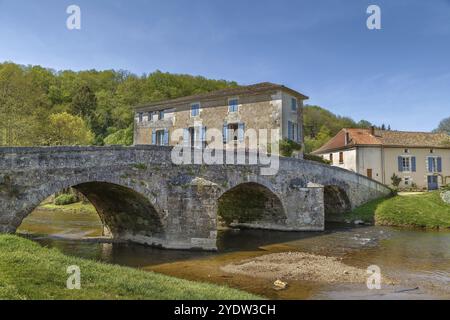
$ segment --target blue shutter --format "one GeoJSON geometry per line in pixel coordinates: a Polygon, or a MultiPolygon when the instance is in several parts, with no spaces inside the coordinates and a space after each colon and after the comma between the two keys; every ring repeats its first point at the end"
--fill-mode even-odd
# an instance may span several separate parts
{"type": "Polygon", "coordinates": [[[238,128],[238,136],[239,142],[243,142],[244,141],[245,125],[244,123],[239,123],[238,128]]]}
{"type": "Polygon", "coordinates": [[[428,157],[428,172],[433,172],[433,163],[432,158],[428,157]]]}
{"type": "Polygon", "coordinates": [[[152,130],[152,145],[156,145],[156,130],[152,130]]]}
{"type": "Polygon", "coordinates": [[[166,146],[170,145],[169,144],[169,131],[168,129],[164,129],[164,139],[163,144],[166,146]]]}
{"type": "Polygon", "coordinates": [[[223,128],[223,142],[226,143],[228,142],[228,127],[227,123],[224,123],[223,128]]]}
{"type": "Polygon", "coordinates": [[[401,172],[403,171],[403,166],[402,159],[403,159],[400,155],[398,158],[398,171],[401,172]]]}
{"type": "Polygon", "coordinates": [[[207,129],[206,126],[203,126],[202,129],[201,141],[204,142],[206,142],[206,133],[207,129]]]}
{"type": "Polygon", "coordinates": [[[297,133],[297,142],[300,142],[300,126],[298,123],[296,126],[297,131],[296,129],[297,133]]]}
{"type": "Polygon", "coordinates": [[[292,127],[291,123],[292,125],[291,121],[288,121],[288,139],[291,140],[293,139],[291,139],[292,135],[292,127]]]}
{"type": "Polygon", "coordinates": [[[411,160],[411,162],[412,172],[416,172],[416,157],[412,157],[411,160]]]}
{"type": "Polygon", "coordinates": [[[437,170],[438,172],[442,172],[442,159],[443,158],[439,157],[437,159],[437,168],[438,166],[437,170]]]}

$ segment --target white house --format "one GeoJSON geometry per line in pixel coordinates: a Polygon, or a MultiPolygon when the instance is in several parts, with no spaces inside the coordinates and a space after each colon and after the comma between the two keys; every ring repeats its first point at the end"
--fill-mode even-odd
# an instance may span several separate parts
{"type": "Polygon", "coordinates": [[[407,132],[379,130],[374,129],[344,128],[339,133],[323,146],[312,153],[321,156],[325,159],[331,161],[332,165],[340,167],[356,172],[388,185],[392,184],[391,177],[395,174],[402,179],[400,187],[407,188],[416,186],[421,189],[433,190],[450,183],[450,136],[443,133],[407,132]]]}

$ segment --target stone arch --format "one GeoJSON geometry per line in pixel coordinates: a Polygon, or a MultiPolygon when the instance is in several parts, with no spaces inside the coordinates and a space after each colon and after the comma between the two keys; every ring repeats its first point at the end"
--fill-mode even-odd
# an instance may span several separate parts
{"type": "Polygon", "coordinates": [[[222,193],[218,199],[218,218],[228,225],[252,228],[268,229],[272,229],[276,230],[285,228],[287,218],[283,203],[280,197],[270,188],[262,183],[254,182],[243,182],[232,187],[222,193]]]}
{"type": "Polygon", "coordinates": [[[118,178],[100,178],[93,175],[88,177],[84,176],[69,177],[63,182],[48,181],[43,185],[36,186],[20,196],[21,200],[17,201],[16,208],[12,208],[15,212],[7,231],[11,232],[15,232],[25,218],[49,196],[67,188],[71,187],[77,190],[85,196],[95,207],[105,227],[110,231],[112,236],[117,239],[132,240],[137,237],[149,239],[146,243],[159,245],[165,236],[165,231],[164,220],[160,210],[147,194],[146,190],[142,187],[131,185],[125,181],[122,181],[118,178]]]}
{"type": "Polygon", "coordinates": [[[350,211],[352,209],[351,202],[347,193],[343,187],[336,185],[324,185],[324,202],[325,220],[333,220],[333,216],[334,217],[338,216],[350,211]]]}

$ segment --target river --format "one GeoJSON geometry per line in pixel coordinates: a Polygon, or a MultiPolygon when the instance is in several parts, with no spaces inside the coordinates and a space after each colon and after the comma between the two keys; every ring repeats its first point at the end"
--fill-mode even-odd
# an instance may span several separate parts
{"type": "Polygon", "coordinates": [[[18,232],[47,247],[56,248],[66,254],[156,272],[187,279],[223,284],[261,295],[273,299],[450,299],[450,231],[428,231],[399,228],[372,226],[353,226],[338,224],[328,224],[326,232],[281,232],[257,230],[223,230],[219,232],[218,252],[166,250],[127,243],[115,243],[99,241],[88,237],[97,237],[101,234],[102,226],[96,214],[89,213],[37,210],[25,220],[18,232]],[[272,280],[227,273],[222,270],[223,266],[271,253],[302,252],[331,257],[337,257],[348,266],[364,269],[374,264],[380,268],[382,276],[394,280],[391,284],[384,284],[380,290],[369,290],[365,284],[335,283],[322,283],[314,281],[289,281],[286,290],[274,290],[272,280]]]}

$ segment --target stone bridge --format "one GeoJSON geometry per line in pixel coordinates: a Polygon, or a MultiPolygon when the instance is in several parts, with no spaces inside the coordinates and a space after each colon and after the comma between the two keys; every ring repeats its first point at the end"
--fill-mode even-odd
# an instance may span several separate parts
{"type": "Polygon", "coordinates": [[[291,158],[280,158],[280,168],[277,174],[272,176],[261,176],[259,165],[174,165],[171,160],[171,148],[152,146],[113,147],[0,148],[0,233],[14,233],[24,219],[46,198],[69,187],[73,187],[86,196],[95,207],[105,227],[115,239],[177,249],[216,249],[218,219],[232,225],[254,228],[291,231],[320,231],[324,229],[325,211],[342,212],[358,206],[370,200],[389,194],[390,190],[378,182],[348,171],[314,162],[291,158]]]}

